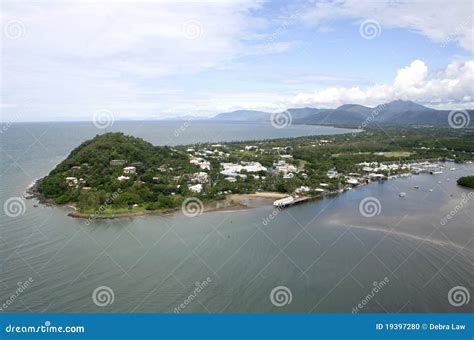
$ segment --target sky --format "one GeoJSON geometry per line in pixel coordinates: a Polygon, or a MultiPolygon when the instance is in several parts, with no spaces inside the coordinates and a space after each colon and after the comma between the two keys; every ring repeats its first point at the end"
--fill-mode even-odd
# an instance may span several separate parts
{"type": "Polygon", "coordinates": [[[158,119],[191,116],[209,117],[221,112],[245,109],[275,112],[297,107],[332,108],[351,103],[373,106],[396,99],[411,100],[433,108],[446,109],[474,109],[474,59],[473,55],[474,13],[473,2],[469,0],[411,0],[368,1],[364,0],[304,1],[223,0],[187,1],[104,0],[100,1],[24,0],[1,0],[0,21],[1,30],[0,110],[2,122],[32,121],[67,121],[92,120],[95,114],[104,110],[113,114],[115,119],[158,119]]]}

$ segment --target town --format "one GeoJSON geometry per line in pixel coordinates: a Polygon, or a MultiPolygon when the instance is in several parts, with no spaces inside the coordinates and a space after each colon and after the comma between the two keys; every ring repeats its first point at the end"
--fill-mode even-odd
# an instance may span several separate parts
{"type": "Polygon", "coordinates": [[[88,212],[98,207],[112,193],[119,189],[123,192],[110,206],[110,212],[151,211],[177,208],[185,198],[196,197],[205,202],[224,200],[232,194],[280,193],[284,196],[274,202],[275,207],[283,207],[327,195],[337,194],[371,182],[388,180],[401,176],[417,175],[423,173],[439,174],[444,171],[454,171],[455,167],[445,165],[444,161],[469,162],[474,158],[470,144],[464,144],[464,150],[458,149],[457,141],[449,138],[452,147],[434,148],[427,142],[425,146],[411,141],[419,136],[394,130],[398,143],[387,141],[385,136],[368,131],[350,135],[302,137],[290,139],[243,142],[213,143],[167,147],[156,147],[142,140],[118,133],[101,135],[79,147],[48,176],[41,181],[39,191],[47,198],[58,204],[72,203],[79,211],[88,212]],[[110,148],[109,152],[103,152],[104,148],[110,148]]]}

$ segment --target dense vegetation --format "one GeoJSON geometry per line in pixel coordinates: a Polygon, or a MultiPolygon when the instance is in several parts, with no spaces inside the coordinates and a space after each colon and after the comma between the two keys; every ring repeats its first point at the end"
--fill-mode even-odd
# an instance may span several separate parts
{"type": "Polygon", "coordinates": [[[457,182],[459,185],[471,188],[474,188],[474,176],[466,176],[458,179],[457,182]]]}
{"type": "Polygon", "coordinates": [[[174,169],[179,172],[191,172],[196,171],[196,166],[189,164],[187,155],[182,152],[166,147],[158,147],[138,138],[127,136],[121,133],[107,133],[85,142],[71,152],[67,159],[61,163],[46,177],[42,181],[38,189],[41,194],[59,204],[68,203],[76,203],[77,207],[83,211],[94,209],[105,203],[111,194],[118,191],[122,193],[110,203],[113,208],[130,208],[134,204],[149,202],[147,208],[157,209],[175,207],[188,193],[187,186],[176,187],[172,172],[160,172],[158,168],[174,169]],[[119,165],[114,166],[109,163],[113,160],[126,160],[126,165],[135,165],[137,174],[130,176],[130,180],[120,181],[116,179],[123,174],[123,166],[119,165]],[[83,186],[69,186],[66,182],[66,177],[75,177],[84,180],[85,186],[91,190],[84,190],[83,186]],[[160,180],[152,180],[159,171],[160,180]],[[176,192],[176,197],[170,196],[171,192],[176,192]]]}
{"type": "Polygon", "coordinates": [[[253,193],[259,191],[274,191],[289,193],[302,186],[316,188],[324,183],[330,191],[345,185],[344,179],[327,177],[326,172],[332,168],[343,174],[361,171],[358,163],[365,162],[395,163],[422,160],[447,160],[462,162],[474,159],[474,132],[470,129],[406,128],[386,128],[382,129],[370,129],[360,133],[325,136],[314,136],[260,141],[232,142],[217,145],[209,143],[172,147],[153,145],[141,139],[118,133],[105,133],[81,144],[40,183],[38,190],[42,195],[58,204],[73,203],[81,212],[92,213],[103,204],[107,204],[107,213],[142,210],[162,210],[179,206],[186,197],[197,196],[203,201],[222,199],[228,193],[253,193]],[[269,170],[250,174],[246,178],[238,177],[235,182],[229,182],[220,172],[222,162],[239,163],[243,161],[260,163],[269,170]],[[282,155],[291,155],[287,162],[298,168],[293,178],[285,178],[272,168],[282,155]],[[200,193],[190,192],[189,187],[193,182],[193,173],[206,172],[209,177],[200,193]],[[190,163],[190,155],[203,157],[210,162],[210,169],[203,170],[198,166],[190,163]],[[124,173],[124,166],[136,166],[136,174],[127,175],[128,179],[118,180],[124,173]],[[76,178],[81,182],[71,186],[67,181],[67,176],[76,178]],[[112,165],[111,160],[124,160],[124,164],[112,165]],[[118,191],[121,195],[110,197],[118,191]],[[247,149],[251,144],[255,149],[247,149]]]}

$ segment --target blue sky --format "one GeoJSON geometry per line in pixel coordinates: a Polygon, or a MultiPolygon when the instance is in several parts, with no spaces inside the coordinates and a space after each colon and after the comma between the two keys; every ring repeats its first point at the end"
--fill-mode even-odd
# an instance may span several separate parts
{"type": "Polygon", "coordinates": [[[39,121],[90,120],[98,110],[111,111],[116,119],[142,119],[175,117],[184,115],[211,116],[217,113],[239,109],[278,111],[291,107],[336,107],[347,102],[372,106],[395,99],[413,100],[435,108],[461,109],[474,107],[473,6],[470,1],[396,1],[259,1],[243,0],[203,1],[41,1],[6,1],[2,2],[0,19],[2,27],[1,91],[0,106],[2,121],[39,121]]]}

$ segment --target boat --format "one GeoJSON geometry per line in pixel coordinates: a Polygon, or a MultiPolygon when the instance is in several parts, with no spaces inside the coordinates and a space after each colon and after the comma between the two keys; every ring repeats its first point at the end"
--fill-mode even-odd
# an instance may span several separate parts
{"type": "Polygon", "coordinates": [[[430,171],[430,174],[434,175],[441,174],[444,172],[442,171],[430,171]]]}
{"type": "Polygon", "coordinates": [[[404,192],[400,192],[399,195],[401,197],[405,197],[406,195],[406,193],[404,192]]]}
{"type": "Polygon", "coordinates": [[[432,192],[433,190],[434,189],[429,189],[429,192],[432,192]]]}
{"type": "Polygon", "coordinates": [[[417,185],[413,187],[416,189],[419,189],[419,186],[417,185]]]}

